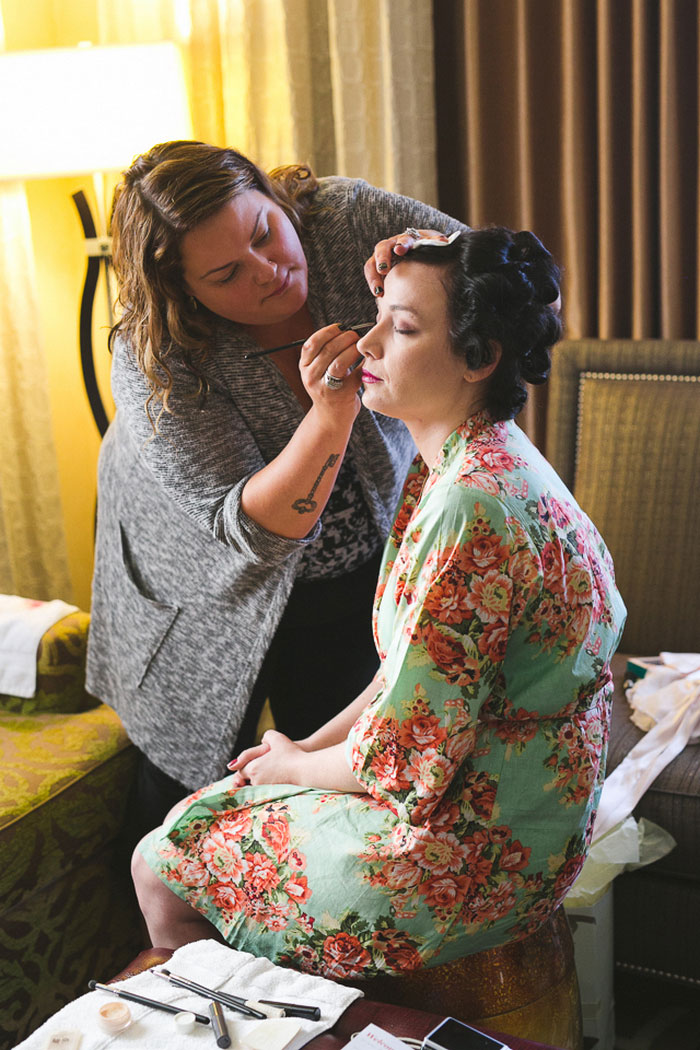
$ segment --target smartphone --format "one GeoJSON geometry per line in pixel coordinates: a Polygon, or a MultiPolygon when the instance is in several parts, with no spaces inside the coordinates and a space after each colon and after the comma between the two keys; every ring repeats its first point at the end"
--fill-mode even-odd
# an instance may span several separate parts
{"type": "Polygon", "coordinates": [[[422,1044],[422,1050],[510,1050],[507,1046],[498,1040],[483,1033],[449,1016],[425,1037],[422,1044]]]}

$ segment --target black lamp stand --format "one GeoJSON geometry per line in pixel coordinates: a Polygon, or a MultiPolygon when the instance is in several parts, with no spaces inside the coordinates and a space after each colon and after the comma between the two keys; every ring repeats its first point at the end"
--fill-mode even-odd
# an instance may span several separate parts
{"type": "Polygon", "coordinates": [[[106,433],[109,422],[99,389],[95,369],[92,333],[92,322],[94,302],[101,264],[104,263],[109,298],[109,270],[111,263],[111,243],[109,237],[98,237],[92,213],[88,202],[83,191],[77,191],[72,197],[79,215],[86,241],[87,257],[87,266],[84,281],[80,312],[79,339],[82,375],[92,413],[101,437],[106,433]]]}

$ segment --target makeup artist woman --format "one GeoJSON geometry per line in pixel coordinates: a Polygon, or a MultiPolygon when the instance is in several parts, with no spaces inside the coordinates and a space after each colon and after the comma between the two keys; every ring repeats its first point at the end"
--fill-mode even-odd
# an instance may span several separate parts
{"type": "Polygon", "coordinates": [[[112,385],[117,412],[103,443],[99,466],[98,525],[88,665],[88,689],[115,709],[142,755],[132,808],[140,820],[137,836],[159,823],[171,805],[192,789],[222,776],[233,753],[251,743],[263,701],[268,695],[277,727],[296,736],[311,733],[358,694],[377,668],[369,620],[381,551],[414,449],[403,424],[360,407],[356,382],[331,388],[357,360],[357,334],[336,326],[371,321],[391,251],[402,252],[414,242],[406,227],[451,232],[460,224],[416,201],[386,193],[362,181],[335,177],[316,179],[307,168],[280,169],[269,178],[239,153],[199,143],[177,142],[157,146],[134,161],[117,190],[113,219],[114,259],[123,311],[113,339],[112,385]],[[296,348],[248,359],[245,354],[300,340],[322,329],[313,351],[296,348]]]}

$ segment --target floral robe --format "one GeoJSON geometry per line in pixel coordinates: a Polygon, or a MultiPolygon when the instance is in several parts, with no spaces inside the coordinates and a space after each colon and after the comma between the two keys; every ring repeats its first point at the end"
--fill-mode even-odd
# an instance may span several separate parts
{"type": "Polygon", "coordinates": [[[418,458],[409,473],[401,506],[387,544],[375,604],[374,631],[381,662],[379,691],[348,734],[347,761],[368,794],[321,791],[284,785],[231,788],[228,778],[193,794],[170,824],[156,830],[141,848],[150,867],[170,888],[204,914],[233,946],[300,969],[334,978],[364,977],[436,965],[522,937],[537,929],[560,904],[583,865],[603,777],[609,724],[610,664],[626,616],[608,552],[599,534],[558,477],[514,422],[496,423],[480,412],[449,436],[432,472],[418,458]]]}

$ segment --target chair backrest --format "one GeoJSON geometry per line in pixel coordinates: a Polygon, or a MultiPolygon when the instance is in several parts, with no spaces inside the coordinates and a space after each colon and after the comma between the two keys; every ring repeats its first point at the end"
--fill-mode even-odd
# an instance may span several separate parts
{"type": "Polygon", "coordinates": [[[700,342],[688,341],[583,339],[561,342],[554,350],[548,402],[546,455],[602,534],[613,556],[618,585],[629,610],[620,650],[638,655],[654,655],[662,651],[700,651],[700,342]]]}

